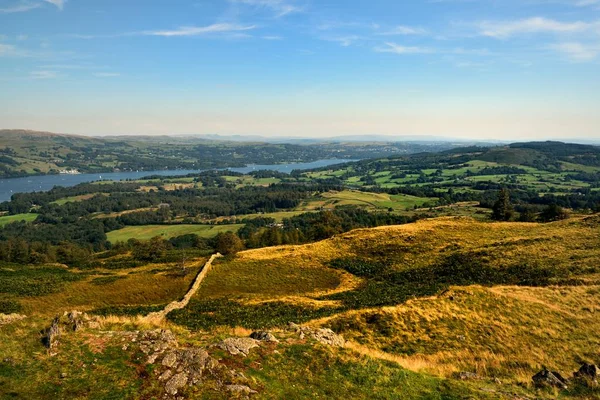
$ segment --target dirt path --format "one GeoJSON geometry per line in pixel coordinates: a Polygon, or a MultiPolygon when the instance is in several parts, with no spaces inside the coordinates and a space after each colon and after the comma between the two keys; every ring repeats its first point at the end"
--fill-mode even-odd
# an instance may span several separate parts
{"type": "Polygon", "coordinates": [[[191,299],[199,289],[202,282],[210,270],[215,259],[223,257],[220,253],[216,253],[207,261],[202,269],[197,276],[192,286],[182,300],[172,302],[169,304],[161,311],[148,314],[145,319],[154,321],[158,321],[162,320],[172,311],[186,307],[191,299]]]}

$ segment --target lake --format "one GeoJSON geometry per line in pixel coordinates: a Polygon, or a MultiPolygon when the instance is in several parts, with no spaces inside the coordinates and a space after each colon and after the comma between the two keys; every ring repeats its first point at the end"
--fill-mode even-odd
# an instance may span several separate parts
{"type": "MultiPolygon", "coordinates": [[[[207,170],[162,170],[158,171],[123,172],[68,175],[64,174],[56,175],[35,176],[20,178],[0,179],[0,202],[10,200],[12,195],[16,193],[27,193],[41,191],[47,191],[56,186],[70,187],[82,183],[104,180],[119,181],[140,179],[151,175],[170,176],[179,176],[202,172],[207,170]]],[[[357,160],[348,160],[330,159],[328,160],[320,160],[308,163],[298,163],[267,165],[249,165],[245,167],[235,168],[228,168],[232,171],[242,173],[248,173],[253,171],[266,170],[276,171],[289,174],[294,170],[302,170],[318,168],[342,163],[351,162],[357,160]]]]}

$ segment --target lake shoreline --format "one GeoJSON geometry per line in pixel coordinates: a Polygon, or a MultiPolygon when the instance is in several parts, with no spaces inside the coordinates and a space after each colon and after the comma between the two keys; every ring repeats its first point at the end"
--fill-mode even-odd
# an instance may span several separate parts
{"type": "Polygon", "coordinates": [[[226,170],[246,174],[254,171],[267,170],[289,174],[294,170],[306,170],[358,161],[359,160],[330,159],[304,163],[290,163],[263,165],[250,164],[243,167],[215,168],[196,170],[169,170],[121,172],[68,174],[50,174],[11,178],[0,178],[0,202],[10,201],[13,194],[22,193],[43,192],[51,190],[56,186],[71,187],[80,184],[101,181],[117,181],[138,180],[152,176],[171,177],[178,177],[216,170],[226,170]]]}

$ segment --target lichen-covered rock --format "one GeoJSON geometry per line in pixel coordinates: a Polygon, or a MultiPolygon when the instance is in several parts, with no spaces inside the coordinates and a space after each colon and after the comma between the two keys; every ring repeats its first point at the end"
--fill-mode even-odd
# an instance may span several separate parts
{"type": "Polygon", "coordinates": [[[304,326],[300,326],[294,323],[290,322],[288,325],[288,330],[296,332],[301,340],[305,339],[305,337],[309,337],[319,342],[329,346],[340,347],[345,347],[345,341],[343,337],[337,334],[330,329],[326,328],[315,329],[308,327],[304,326]]]}
{"type": "Polygon", "coordinates": [[[171,351],[167,353],[163,359],[161,364],[166,367],[170,368],[174,367],[177,363],[177,354],[175,351],[171,351]]]}
{"type": "Polygon", "coordinates": [[[279,341],[272,333],[264,331],[256,331],[258,332],[253,332],[250,336],[250,338],[260,341],[278,343],[279,341]]]}
{"type": "Polygon", "coordinates": [[[172,395],[172,396],[177,394],[179,390],[186,386],[188,379],[187,374],[182,372],[175,375],[169,379],[165,386],[165,390],[167,394],[172,395]]]}
{"type": "Polygon", "coordinates": [[[316,340],[324,344],[331,346],[338,347],[342,347],[345,345],[345,341],[343,337],[334,333],[331,329],[323,328],[325,329],[319,329],[311,333],[311,337],[316,340]]]}
{"type": "Polygon", "coordinates": [[[232,355],[240,355],[247,356],[252,348],[259,347],[257,340],[250,338],[228,338],[218,344],[216,346],[226,351],[232,355]]]}

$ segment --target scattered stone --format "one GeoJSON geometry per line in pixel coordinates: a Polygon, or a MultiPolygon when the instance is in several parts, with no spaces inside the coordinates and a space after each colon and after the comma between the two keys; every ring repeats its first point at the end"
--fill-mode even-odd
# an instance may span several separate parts
{"type": "Polygon", "coordinates": [[[226,351],[232,355],[237,355],[242,354],[243,356],[247,356],[252,348],[258,347],[258,341],[254,339],[250,338],[228,338],[218,344],[216,346],[226,351]]]}
{"type": "Polygon", "coordinates": [[[229,392],[248,395],[253,394],[257,394],[258,392],[245,385],[227,385],[226,388],[229,392]]]}
{"type": "Polygon", "coordinates": [[[544,387],[548,386],[555,387],[563,389],[567,389],[567,383],[566,379],[562,377],[559,373],[555,371],[551,371],[544,369],[532,377],[534,384],[538,387],[544,387]]]}
{"type": "Polygon", "coordinates": [[[188,378],[187,374],[183,373],[179,373],[175,375],[170,379],[169,379],[165,386],[165,390],[168,394],[173,396],[177,394],[179,390],[183,388],[187,384],[188,378]]]}
{"type": "Polygon", "coordinates": [[[165,381],[172,377],[173,373],[171,370],[167,370],[161,374],[158,379],[160,381],[165,381]]]}
{"type": "Polygon", "coordinates": [[[253,332],[250,336],[250,338],[260,341],[278,343],[279,341],[272,333],[264,331],[256,331],[258,332],[253,332]]]}
{"type": "Polygon", "coordinates": [[[309,327],[304,326],[300,326],[294,323],[290,322],[288,325],[288,329],[296,332],[299,336],[300,340],[302,340],[307,336],[311,337],[321,343],[331,346],[340,347],[344,347],[345,341],[342,336],[337,334],[330,329],[326,328],[317,329],[315,330],[309,327]]]}
{"type": "Polygon", "coordinates": [[[481,378],[480,376],[475,373],[469,372],[459,372],[457,375],[457,377],[461,380],[480,380],[481,378]]]}
{"type": "Polygon", "coordinates": [[[288,325],[288,330],[291,331],[297,332],[301,330],[301,327],[298,325],[292,322],[291,321],[288,325]]]}
{"type": "Polygon", "coordinates": [[[60,375],[60,379],[64,379],[67,378],[67,374],[65,373],[61,373],[60,375]]]}
{"type": "Polygon", "coordinates": [[[170,351],[170,352],[166,354],[162,361],[162,365],[169,368],[173,368],[177,363],[177,355],[175,351],[170,351]]]}
{"type": "Polygon", "coordinates": [[[331,329],[324,328],[326,329],[319,329],[311,333],[311,337],[316,340],[322,343],[330,346],[339,347],[344,347],[345,343],[344,338],[340,335],[335,334],[331,329]]]}

